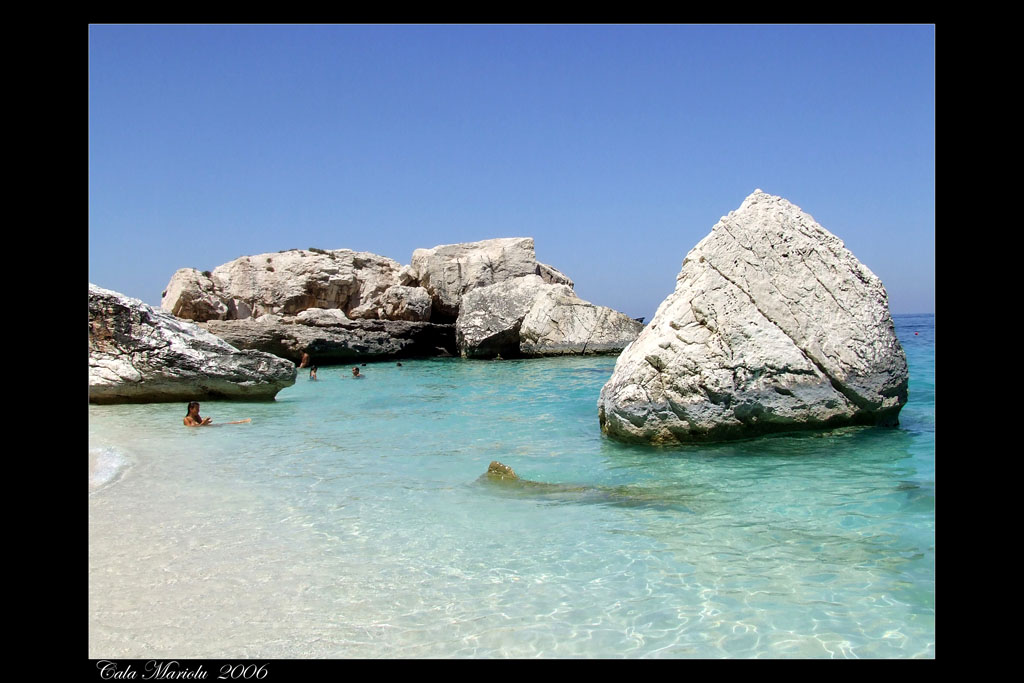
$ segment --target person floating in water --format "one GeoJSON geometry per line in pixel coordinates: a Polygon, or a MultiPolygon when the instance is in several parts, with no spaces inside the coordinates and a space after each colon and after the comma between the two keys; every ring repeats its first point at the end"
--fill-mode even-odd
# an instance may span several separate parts
{"type": "Polygon", "coordinates": [[[353,366],[352,371],[353,378],[363,378],[364,376],[360,374],[359,368],[358,367],[354,367],[353,366]]]}
{"type": "Polygon", "coordinates": [[[309,375],[309,379],[312,380],[317,380],[317,374],[318,366],[314,365],[310,367],[309,375]]]}
{"type": "Polygon", "coordinates": [[[188,411],[183,421],[184,425],[192,427],[210,425],[212,422],[212,418],[202,418],[199,413],[200,403],[196,401],[191,401],[188,405],[188,411]]]}

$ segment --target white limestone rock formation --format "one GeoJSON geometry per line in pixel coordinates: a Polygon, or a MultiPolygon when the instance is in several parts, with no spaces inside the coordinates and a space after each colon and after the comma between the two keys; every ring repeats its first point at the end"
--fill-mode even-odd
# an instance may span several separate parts
{"type": "Polygon", "coordinates": [[[415,250],[412,265],[401,266],[394,260],[371,253],[348,250],[294,250],[241,257],[205,273],[188,267],[175,272],[164,292],[160,308],[177,316],[199,322],[214,320],[238,320],[274,315],[293,315],[312,308],[339,310],[349,319],[378,319],[453,323],[458,315],[461,297],[472,289],[531,274],[539,275],[546,283],[573,286],[573,281],[554,267],[535,261],[533,238],[504,238],[415,250]]]}
{"type": "Polygon", "coordinates": [[[535,256],[534,242],[532,238],[500,238],[475,242],[436,246],[430,249],[416,249],[413,254],[412,261],[407,277],[426,289],[432,296],[434,314],[454,320],[459,313],[462,299],[471,290],[528,275],[536,275],[538,266],[535,256]]]}
{"type": "Polygon", "coordinates": [[[195,324],[154,309],[141,301],[89,284],[89,401],[95,403],[127,403],[201,400],[210,398],[271,400],[281,389],[293,385],[296,377],[295,363],[258,351],[240,351],[195,324]]]}
{"type": "Polygon", "coordinates": [[[351,320],[340,309],[326,309],[313,307],[302,311],[292,317],[266,315],[254,320],[261,323],[268,324],[300,324],[312,326],[328,327],[350,322],[351,320]]]}
{"type": "Polygon", "coordinates": [[[905,355],[896,337],[882,282],[847,250],[840,240],[787,200],[755,190],[737,210],[722,218],[684,259],[675,290],[659,307],[652,321],[619,358],[598,402],[600,424],[605,434],[622,440],[664,444],[742,438],[776,431],[853,424],[895,425],[907,397],[908,376],[905,355]]]}
{"type": "Polygon", "coordinates": [[[217,267],[212,273],[186,268],[175,273],[164,294],[161,308],[180,317],[207,323],[207,329],[235,345],[282,355],[287,358],[324,349],[329,357],[348,360],[353,356],[390,357],[421,355],[428,349],[447,356],[458,348],[467,357],[483,357],[616,352],[638,334],[639,326],[623,315],[578,299],[572,291],[573,281],[558,269],[536,261],[533,238],[505,238],[416,249],[410,265],[402,266],[390,259],[361,251],[309,249],[245,256],[217,267]],[[528,325],[529,336],[520,344],[519,330],[540,289],[551,290],[528,325]],[[469,311],[463,314],[463,303],[474,291],[504,285],[470,301],[469,311]],[[424,324],[419,326],[397,325],[356,325],[359,320],[424,324]],[[323,330],[299,328],[331,328],[329,338],[321,339],[323,330]],[[387,342],[382,335],[391,330],[398,338],[387,342]],[[456,322],[461,338],[456,346],[456,322]],[[249,320],[257,325],[233,324],[249,320]],[[305,341],[311,348],[298,348],[305,341]]]}
{"type": "Polygon", "coordinates": [[[507,358],[520,355],[520,340],[519,331],[523,320],[530,310],[537,295],[541,289],[548,287],[539,275],[530,274],[471,290],[462,299],[460,313],[456,323],[456,342],[462,356],[472,358],[490,358],[499,355],[507,358]]]}
{"type": "Polygon", "coordinates": [[[560,284],[568,286],[570,288],[574,288],[574,282],[566,275],[552,266],[537,262],[536,274],[542,278],[545,283],[552,284],[560,284]]]}
{"type": "Polygon", "coordinates": [[[550,285],[538,275],[528,275],[470,291],[464,296],[459,317],[456,324],[456,339],[460,352],[464,357],[489,358],[499,355],[503,358],[574,354],[618,353],[638,336],[644,325],[623,314],[580,299],[571,288],[564,284],[550,285]]]}
{"type": "Polygon", "coordinates": [[[403,320],[421,322],[425,322],[430,320],[432,308],[432,299],[426,288],[400,285],[391,285],[383,294],[380,300],[380,307],[377,318],[388,320],[403,320]]]}
{"type": "Polygon", "coordinates": [[[228,316],[228,307],[218,294],[216,285],[207,274],[191,268],[183,268],[174,273],[163,295],[161,308],[175,316],[199,322],[200,321],[224,319],[228,316]]]}
{"type": "Polygon", "coordinates": [[[215,268],[208,278],[198,277],[193,269],[182,269],[174,274],[160,305],[163,310],[194,320],[234,320],[271,314],[290,315],[312,308],[339,309],[350,318],[377,318],[385,290],[399,283],[400,264],[391,259],[367,252],[357,252],[347,249],[329,250],[296,250],[245,256],[215,268]],[[195,301],[200,301],[217,315],[201,313],[201,317],[194,317],[195,301]]]}
{"type": "Polygon", "coordinates": [[[597,306],[578,297],[572,289],[564,285],[552,285],[541,289],[535,297],[520,327],[520,354],[529,356],[597,354],[618,353],[635,340],[643,329],[643,324],[618,311],[602,306],[597,306]]]}

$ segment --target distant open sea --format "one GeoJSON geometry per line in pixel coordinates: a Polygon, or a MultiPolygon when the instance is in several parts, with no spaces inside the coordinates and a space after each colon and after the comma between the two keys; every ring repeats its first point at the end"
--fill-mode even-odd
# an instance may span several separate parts
{"type": "Polygon", "coordinates": [[[367,364],[362,381],[352,379],[350,367],[320,367],[318,382],[301,370],[296,383],[268,403],[204,401],[201,413],[219,422],[252,417],[252,423],[190,430],[182,426],[185,403],[89,407],[89,657],[98,658],[925,658],[935,657],[935,408],[934,315],[894,316],[910,369],[910,399],[896,428],[848,428],[670,449],[623,445],[601,436],[596,401],[615,364],[615,356],[499,361],[440,359],[367,364]],[[578,486],[557,490],[501,487],[477,480],[493,459],[509,465],[524,479],[578,486]]]}

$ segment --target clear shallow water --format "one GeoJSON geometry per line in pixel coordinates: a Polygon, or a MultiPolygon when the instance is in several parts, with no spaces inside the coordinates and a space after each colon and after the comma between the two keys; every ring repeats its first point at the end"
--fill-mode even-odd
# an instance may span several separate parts
{"type": "Polygon", "coordinates": [[[201,413],[219,422],[250,417],[253,423],[191,430],[181,426],[185,405],[90,406],[89,580],[89,653],[92,658],[495,657],[811,657],[934,657],[934,316],[896,316],[896,326],[910,363],[910,397],[898,429],[850,428],[672,450],[626,446],[601,437],[595,401],[614,364],[614,357],[487,362],[450,359],[368,364],[364,380],[352,380],[346,367],[321,368],[317,383],[302,375],[271,404],[204,401],[201,413]],[[523,479],[568,485],[559,490],[508,488],[476,481],[493,459],[512,466],[523,479]]]}

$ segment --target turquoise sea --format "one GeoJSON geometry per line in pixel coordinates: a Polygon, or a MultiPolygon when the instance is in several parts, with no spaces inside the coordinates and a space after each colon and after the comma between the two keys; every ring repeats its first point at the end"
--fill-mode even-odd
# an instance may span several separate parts
{"type": "Polygon", "coordinates": [[[506,361],[420,360],[367,364],[362,381],[351,379],[350,367],[322,367],[315,382],[304,373],[272,403],[204,401],[201,413],[219,422],[252,417],[251,424],[185,429],[185,403],[89,407],[89,657],[98,658],[927,658],[935,657],[935,427],[934,316],[894,316],[910,367],[910,400],[896,429],[857,427],[672,449],[622,445],[601,436],[595,402],[614,365],[615,356],[506,361]],[[493,459],[513,467],[521,477],[563,487],[508,487],[477,480],[493,459]]]}

